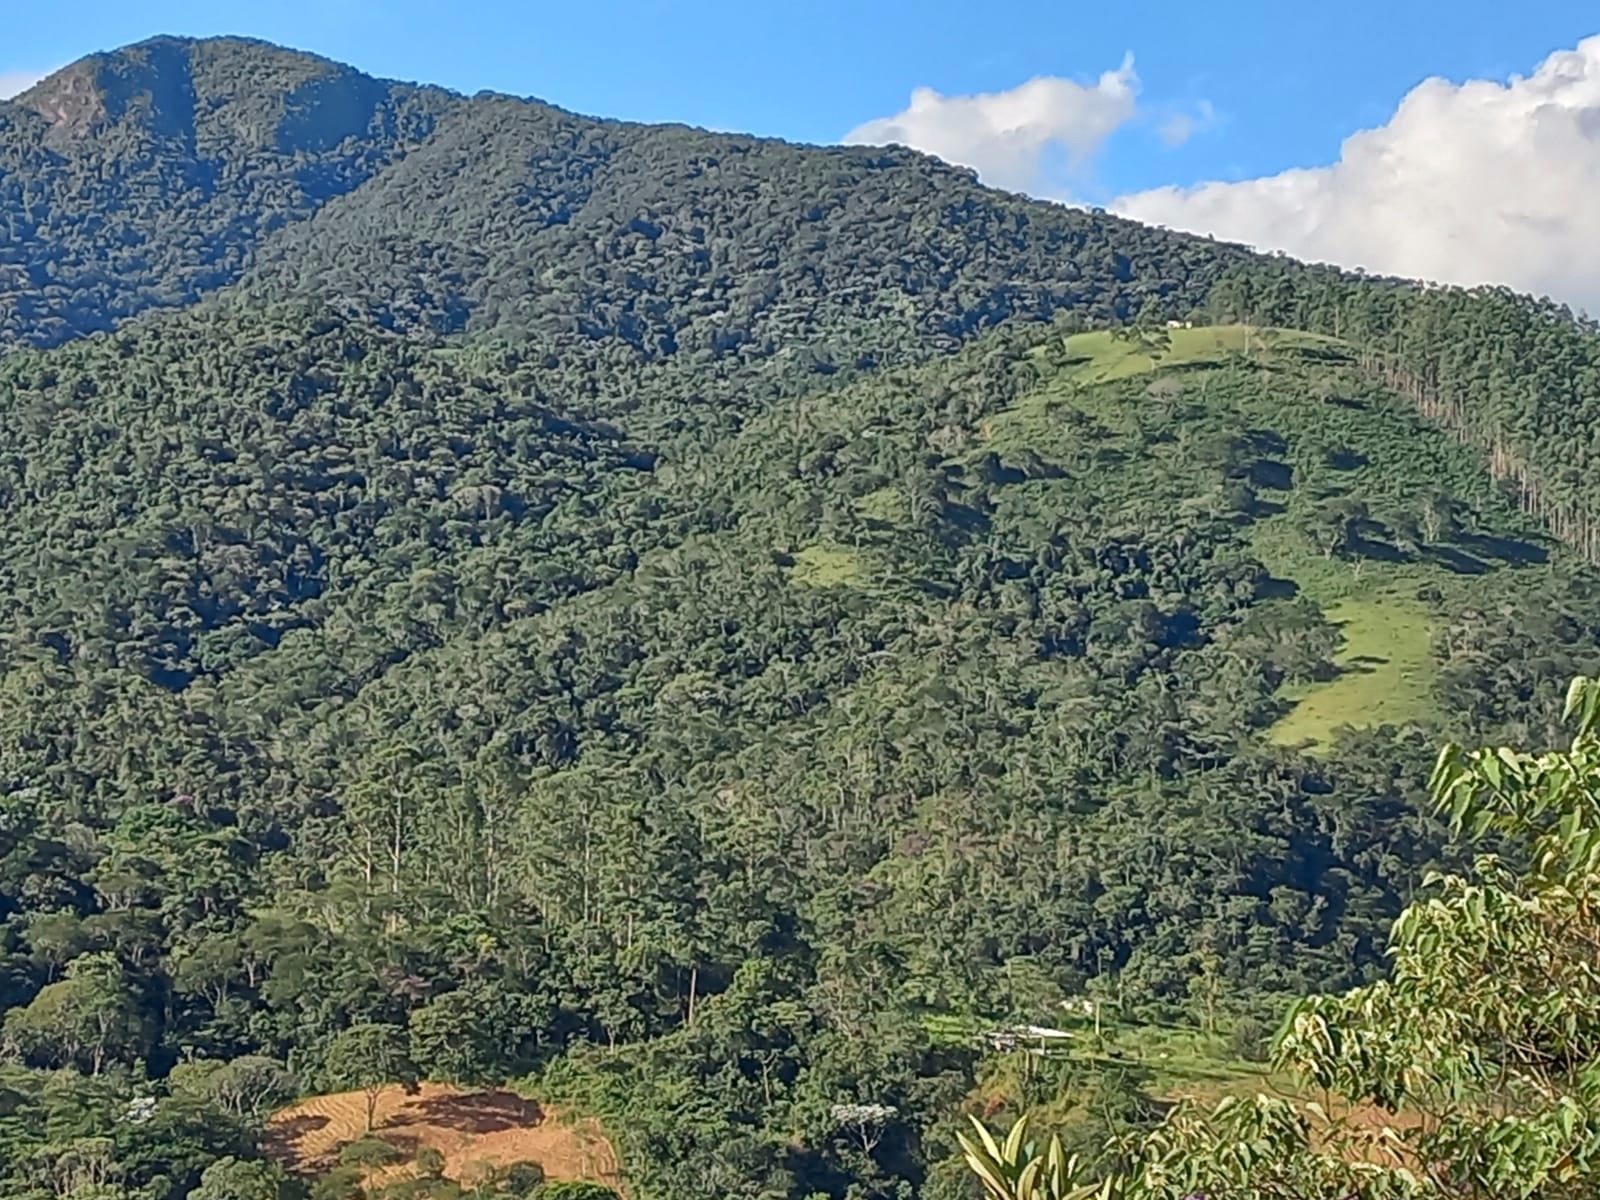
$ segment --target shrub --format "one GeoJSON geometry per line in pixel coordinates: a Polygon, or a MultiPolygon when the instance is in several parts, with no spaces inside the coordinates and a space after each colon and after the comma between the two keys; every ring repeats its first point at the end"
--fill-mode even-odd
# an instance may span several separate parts
{"type": "Polygon", "coordinates": [[[311,1200],[362,1200],[365,1194],[361,1185],[362,1171],[360,1167],[352,1165],[343,1165],[335,1168],[319,1179],[311,1189],[311,1200]]]}
{"type": "Polygon", "coordinates": [[[596,1183],[584,1181],[558,1181],[541,1184],[530,1193],[531,1200],[620,1200],[612,1189],[596,1183]]]}
{"type": "Polygon", "coordinates": [[[545,1182],[545,1172],[539,1163],[530,1161],[513,1163],[505,1169],[503,1176],[503,1189],[509,1196],[519,1198],[530,1197],[539,1186],[545,1182]]]}
{"type": "Polygon", "coordinates": [[[346,1145],[339,1153],[340,1165],[370,1169],[389,1165],[401,1160],[405,1155],[392,1144],[375,1137],[363,1137],[346,1145]]]}
{"type": "Polygon", "coordinates": [[[426,1146],[417,1151],[415,1161],[419,1171],[426,1178],[438,1179],[442,1176],[445,1163],[443,1153],[434,1147],[426,1146]]]}
{"type": "Polygon", "coordinates": [[[1230,1050],[1236,1057],[1254,1063],[1264,1063],[1270,1056],[1270,1035],[1266,1026],[1256,1018],[1245,1015],[1235,1023],[1230,1036],[1230,1050]]]}

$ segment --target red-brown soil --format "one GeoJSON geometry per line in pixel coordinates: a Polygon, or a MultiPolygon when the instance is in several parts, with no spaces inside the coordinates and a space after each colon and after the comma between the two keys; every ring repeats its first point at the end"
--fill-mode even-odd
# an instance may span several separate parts
{"type": "MultiPolygon", "coordinates": [[[[486,1165],[501,1166],[527,1161],[537,1162],[550,1180],[592,1180],[623,1191],[616,1155],[593,1120],[566,1122],[555,1112],[505,1090],[466,1091],[442,1084],[425,1084],[412,1096],[396,1085],[383,1090],[377,1106],[373,1135],[396,1146],[409,1157],[424,1146],[436,1148],[444,1155],[446,1177],[470,1182],[486,1165]]],[[[364,1135],[367,1096],[360,1091],[312,1097],[272,1115],[267,1126],[267,1152],[297,1174],[314,1175],[336,1164],[340,1149],[364,1135]]],[[[391,1182],[414,1173],[408,1162],[376,1172],[372,1182],[391,1182]]]]}

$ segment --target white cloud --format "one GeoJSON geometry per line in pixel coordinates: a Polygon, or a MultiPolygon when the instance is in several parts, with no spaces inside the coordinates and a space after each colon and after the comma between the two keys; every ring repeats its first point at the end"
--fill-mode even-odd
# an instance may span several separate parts
{"type": "Polygon", "coordinates": [[[0,100],[8,99],[26,90],[47,76],[50,72],[8,71],[0,71],[0,100]]]}
{"type": "Polygon", "coordinates": [[[1059,189],[1059,181],[1048,178],[1053,162],[1064,157],[1069,172],[1081,166],[1112,134],[1136,115],[1139,82],[1129,55],[1118,70],[1104,72],[1093,85],[1056,77],[1038,77],[1006,91],[962,96],[946,96],[928,87],[914,90],[908,108],[893,116],[870,121],[847,134],[845,142],[876,144],[900,143],[977,170],[988,185],[1043,195],[1059,189]]]}
{"type": "Polygon", "coordinates": [[[1529,78],[1513,77],[1507,82],[1427,80],[1406,96],[1386,125],[1347,138],[1337,163],[1248,181],[1206,183],[1190,188],[1167,187],[1122,197],[1112,209],[1137,219],[1370,270],[1458,284],[1503,283],[1600,312],[1600,39],[1599,35],[1547,58],[1529,78]]]}

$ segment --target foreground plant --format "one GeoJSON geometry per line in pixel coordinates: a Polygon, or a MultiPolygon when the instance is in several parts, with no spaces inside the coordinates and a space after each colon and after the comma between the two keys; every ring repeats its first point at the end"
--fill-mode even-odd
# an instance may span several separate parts
{"type": "Polygon", "coordinates": [[[962,1140],[969,1164],[994,1200],[1176,1200],[1272,1197],[1288,1200],[1534,1200],[1563,1200],[1600,1194],[1600,706],[1600,681],[1579,678],[1570,688],[1564,715],[1574,729],[1570,750],[1534,755],[1501,748],[1468,752],[1450,744],[1441,752],[1430,784],[1435,802],[1457,833],[1509,849],[1518,866],[1485,852],[1467,875],[1430,875],[1428,895],[1405,910],[1392,927],[1390,978],[1339,996],[1311,996],[1293,1008],[1275,1045],[1274,1065],[1330,1099],[1324,1104],[1271,1097],[1228,1098],[1208,1110],[1180,1103],[1156,1131],[1118,1146],[1127,1169],[1094,1185],[1061,1172],[1058,1142],[1042,1153],[1023,1145],[1022,1121],[1001,1144],[983,1131],[981,1148],[962,1140]]]}
{"type": "Polygon", "coordinates": [[[1052,1136],[1043,1152],[1036,1152],[1035,1144],[1027,1140],[1028,1117],[1023,1115],[1012,1127],[1003,1141],[998,1142],[977,1118],[970,1118],[977,1137],[976,1142],[961,1134],[956,1135],[969,1168],[979,1178],[991,1200],[1088,1200],[1103,1190],[1097,1182],[1084,1180],[1079,1158],[1064,1156],[1059,1136],[1052,1136]]]}

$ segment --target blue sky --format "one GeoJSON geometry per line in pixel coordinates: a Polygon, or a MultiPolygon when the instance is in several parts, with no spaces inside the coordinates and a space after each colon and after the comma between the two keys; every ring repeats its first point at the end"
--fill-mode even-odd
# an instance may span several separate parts
{"type": "MultiPolygon", "coordinates": [[[[1600,10],[1577,0],[1343,0],[1336,5],[1234,0],[1205,5],[1162,0],[1117,4],[1030,0],[983,4],[950,0],[628,0],[461,0],[442,6],[435,0],[79,0],[71,4],[15,4],[5,20],[0,77],[54,67],[87,53],[159,33],[242,33],[312,50],[380,75],[536,96],[578,111],[652,121],[671,120],[810,141],[834,141],[865,126],[977,166],[991,182],[1058,198],[1112,205],[1166,186],[1250,182],[1295,168],[1338,164],[1345,139],[1358,130],[1385,126],[1417,84],[1435,75],[1457,84],[1532,75],[1546,58],[1600,32],[1600,10]],[[1008,92],[1036,76],[1102,85],[1132,55],[1132,68],[1109,85],[1137,97],[1083,117],[1070,90],[1034,95],[1028,103],[1069,106],[1039,128],[1084,152],[1073,171],[1059,170],[1060,144],[1046,144],[1026,170],[996,164],[983,147],[942,128],[888,120],[906,109],[914,89],[930,88],[945,98],[1008,92]],[[1072,143],[1079,117],[1103,122],[1072,143]]],[[[1264,193],[1237,189],[1144,204],[1141,215],[1183,227],[1207,224],[1230,236],[1253,232],[1264,193]]],[[[1291,212],[1266,213],[1269,236],[1248,239],[1347,260],[1363,253],[1304,239],[1291,212]]],[[[982,105],[966,110],[936,106],[929,120],[989,119],[982,105]]],[[[1464,90],[1450,109],[1459,126],[1470,126],[1475,94],[1464,90]]],[[[1590,128],[1586,99],[1574,103],[1573,138],[1590,128]]],[[[1448,261],[1450,238],[1422,266],[1448,261]]],[[[1520,104],[1517,119],[1532,120],[1537,105],[1520,104]]]]}
{"type": "Polygon", "coordinates": [[[156,33],[245,33],[323,53],[376,74],[537,96],[579,111],[647,120],[671,120],[813,141],[834,141],[864,122],[903,109],[913,88],[927,85],[945,94],[1000,91],[1039,75],[1093,78],[1131,53],[1147,99],[1170,105],[1212,104],[1219,115],[1210,128],[1175,151],[1133,131],[1105,147],[1097,185],[1110,193],[1211,178],[1234,179],[1331,161],[1346,134],[1382,121],[1411,87],[1430,74],[1459,79],[1527,73],[1550,52],[1600,30],[1600,14],[1591,1],[1343,0],[1337,5],[1267,2],[1096,4],[1043,0],[974,4],[967,0],[700,0],[591,0],[585,3],[502,0],[228,0],[80,0],[71,4],[16,4],[7,16],[0,71],[40,70],[156,33]]]}

